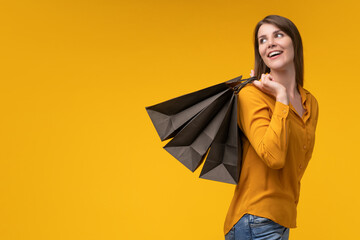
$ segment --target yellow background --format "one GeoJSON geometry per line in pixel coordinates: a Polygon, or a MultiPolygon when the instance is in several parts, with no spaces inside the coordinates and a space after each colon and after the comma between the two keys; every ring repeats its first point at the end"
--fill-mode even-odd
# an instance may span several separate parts
{"type": "Polygon", "coordinates": [[[298,214],[298,228],[290,231],[290,239],[355,239],[360,235],[358,231],[360,210],[359,107],[359,6],[356,0],[331,1],[294,1],[282,0],[268,1],[212,0],[194,1],[136,0],[132,1],[88,0],[34,1],[1,1],[0,10],[0,62],[0,109],[0,240],[27,239],[45,240],[52,239],[197,239],[211,240],[223,239],[223,222],[233,194],[234,185],[198,179],[200,168],[193,174],[165,151],[146,112],[145,107],[227,80],[242,74],[247,77],[253,65],[252,33],[256,23],[268,14],[278,14],[289,18],[298,26],[303,38],[305,62],[305,87],[318,97],[320,112],[314,155],[303,179],[298,214]]]}

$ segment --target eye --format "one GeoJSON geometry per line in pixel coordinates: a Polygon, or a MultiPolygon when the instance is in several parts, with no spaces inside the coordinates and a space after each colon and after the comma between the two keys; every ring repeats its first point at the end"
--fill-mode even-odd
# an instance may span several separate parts
{"type": "Polygon", "coordinates": [[[259,38],[259,43],[262,44],[266,42],[266,39],[265,38],[261,38],[260,40],[259,38]]]}
{"type": "Polygon", "coordinates": [[[281,33],[276,33],[275,36],[277,38],[285,36],[281,33]]]}

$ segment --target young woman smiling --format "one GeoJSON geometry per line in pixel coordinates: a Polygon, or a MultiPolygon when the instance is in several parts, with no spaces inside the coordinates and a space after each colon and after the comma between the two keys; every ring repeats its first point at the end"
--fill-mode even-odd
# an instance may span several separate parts
{"type": "Polygon", "coordinates": [[[256,76],[259,81],[255,81],[241,90],[239,94],[238,111],[238,124],[244,134],[243,139],[242,171],[225,222],[224,231],[226,240],[264,239],[268,240],[289,239],[289,228],[296,228],[297,205],[300,191],[300,181],[312,155],[315,139],[315,133],[318,117],[318,103],[314,96],[308,91],[303,88],[303,50],[301,37],[296,27],[289,19],[274,14],[266,17],[257,24],[254,33],[255,69],[251,71],[251,76],[256,76]]]}

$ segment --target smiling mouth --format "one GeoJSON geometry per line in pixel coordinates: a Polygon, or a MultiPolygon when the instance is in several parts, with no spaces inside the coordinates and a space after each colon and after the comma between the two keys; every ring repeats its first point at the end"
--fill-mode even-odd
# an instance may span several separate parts
{"type": "Polygon", "coordinates": [[[275,57],[280,55],[284,52],[282,51],[272,51],[274,52],[270,52],[268,55],[269,58],[275,58],[275,57]]]}

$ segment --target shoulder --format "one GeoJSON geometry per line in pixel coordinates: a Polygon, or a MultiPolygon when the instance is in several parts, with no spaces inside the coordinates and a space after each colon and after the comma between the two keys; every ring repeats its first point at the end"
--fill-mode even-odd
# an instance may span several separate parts
{"type": "Polygon", "coordinates": [[[306,94],[306,99],[309,100],[312,106],[318,108],[318,102],[315,96],[308,90],[304,88],[304,90],[306,94]]]}
{"type": "Polygon", "coordinates": [[[239,101],[243,103],[241,104],[252,104],[250,103],[257,104],[264,104],[269,105],[274,104],[275,99],[271,96],[265,93],[252,84],[249,84],[239,91],[238,96],[239,101]]]}
{"type": "Polygon", "coordinates": [[[305,89],[304,90],[306,94],[306,101],[308,101],[309,102],[308,107],[309,105],[311,114],[316,121],[316,123],[318,118],[319,112],[319,105],[317,100],[315,96],[308,91],[309,90],[305,89]]]}
{"type": "Polygon", "coordinates": [[[263,98],[267,95],[265,93],[260,90],[252,84],[248,84],[240,90],[238,94],[239,96],[239,98],[250,98],[254,97],[257,98],[263,98]]]}

